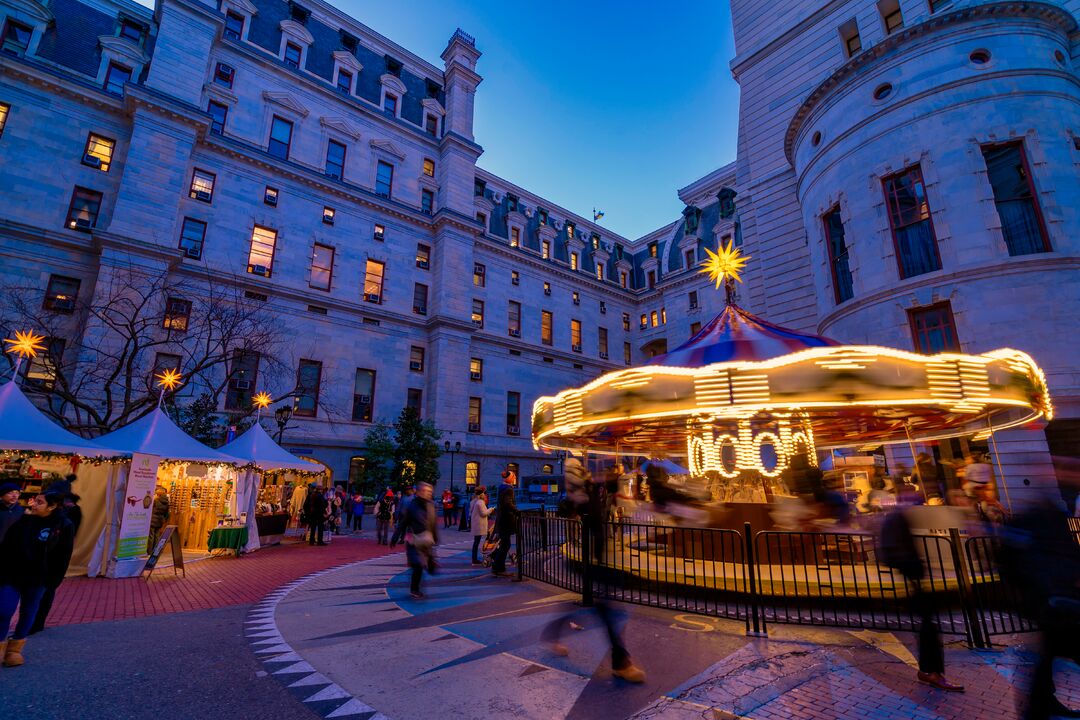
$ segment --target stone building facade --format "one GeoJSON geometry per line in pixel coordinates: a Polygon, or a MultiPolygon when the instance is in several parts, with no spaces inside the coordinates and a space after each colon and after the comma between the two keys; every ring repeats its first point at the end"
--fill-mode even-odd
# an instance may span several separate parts
{"type": "MultiPolygon", "coordinates": [[[[468,470],[490,483],[510,461],[525,475],[557,470],[557,461],[532,449],[527,425],[534,399],[682,344],[720,309],[721,298],[694,269],[706,249],[731,242],[751,256],[739,302],[772,321],[846,341],[934,351],[954,347],[971,353],[1008,345],[1029,352],[1045,367],[1060,417],[1045,433],[1041,427],[996,434],[1006,482],[1025,488],[1053,483],[1050,453],[1076,455],[1080,373],[1069,342],[1080,305],[1076,203],[1076,77],[1072,67],[1080,2],[1030,3],[911,0],[843,0],[770,4],[731,0],[737,54],[730,65],[742,91],[737,160],[677,191],[685,209],[672,223],[635,239],[625,238],[478,167],[483,138],[473,136],[473,101],[482,88],[480,52],[468,34],[456,32],[435,66],[319,0],[161,0],[154,11],[123,0],[0,0],[0,197],[0,259],[3,275],[36,279],[45,295],[56,278],[78,280],[77,293],[98,293],[124,267],[216,279],[239,287],[275,314],[289,338],[282,376],[258,375],[236,395],[263,388],[277,397],[298,389],[312,415],[294,417],[284,444],[347,477],[370,423],[412,403],[463,451],[454,457],[456,481],[468,470]]],[[[71,334],[101,331],[72,322],[71,334]]]]}

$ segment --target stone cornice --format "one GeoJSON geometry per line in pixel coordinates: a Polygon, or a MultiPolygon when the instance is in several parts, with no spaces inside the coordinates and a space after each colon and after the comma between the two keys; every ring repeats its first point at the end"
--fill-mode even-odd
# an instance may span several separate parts
{"type": "Polygon", "coordinates": [[[280,22],[279,27],[282,33],[291,37],[301,42],[306,45],[313,45],[314,39],[310,32],[302,25],[296,21],[288,18],[280,22]]]}
{"type": "Polygon", "coordinates": [[[345,135],[355,140],[359,140],[362,134],[360,130],[345,118],[339,117],[320,117],[320,125],[324,127],[345,135]]]}
{"type": "Polygon", "coordinates": [[[797,109],[788,126],[784,144],[785,154],[789,162],[794,164],[794,145],[805,120],[832,92],[845,84],[857,74],[871,68],[894,50],[914,39],[960,24],[990,18],[1020,18],[1041,20],[1058,26],[1063,31],[1070,34],[1076,27],[1076,23],[1070,14],[1061,8],[1041,2],[996,2],[967,7],[933,16],[928,20],[895,33],[851,59],[839,68],[815,88],[797,109]]]}
{"type": "Polygon", "coordinates": [[[338,50],[333,52],[333,57],[341,66],[356,73],[362,72],[363,66],[352,53],[344,50],[338,50]]]}
{"type": "Polygon", "coordinates": [[[145,65],[150,59],[146,54],[143,49],[129,39],[110,35],[103,35],[98,37],[98,42],[103,52],[107,52],[120,59],[125,60],[134,65],[145,65]]]}
{"type": "Polygon", "coordinates": [[[0,235],[17,238],[31,242],[45,243],[50,247],[62,248],[82,252],[87,252],[94,249],[93,235],[97,232],[89,233],[73,230],[56,230],[31,225],[0,217],[0,235]]]}
{"type": "Polygon", "coordinates": [[[305,119],[309,114],[309,110],[297,99],[291,93],[285,92],[277,92],[264,90],[262,94],[264,100],[277,105],[293,112],[305,119]]]}
{"type": "Polygon", "coordinates": [[[145,86],[129,84],[126,88],[123,100],[125,109],[128,113],[133,114],[140,108],[195,128],[200,134],[209,129],[210,119],[206,112],[195,106],[187,104],[145,86]]]}
{"type": "MultiPolygon", "coordinates": [[[[46,91],[72,98],[96,108],[116,112],[123,111],[124,99],[105,91],[97,85],[91,84],[90,80],[56,72],[44,64],[33,60],[4,56],[4,60],[0,65],[0,75],[9,75],[29,85],[38,87],[46,91]]],[[[128,85],[129,91],[136,86],[128,85]]]]}

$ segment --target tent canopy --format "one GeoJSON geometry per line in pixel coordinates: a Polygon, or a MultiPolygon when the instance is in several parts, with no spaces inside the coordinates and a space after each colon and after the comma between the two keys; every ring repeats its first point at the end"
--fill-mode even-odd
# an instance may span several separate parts
{"type": "Polygon", "coordinates": [[[278,470],[295,470],[313,472],[318,472],[324,469],[320,465],[297,457],[285,450],[270,437],[257,421],[246,431],[231,442],[222,447],[221,451],[235,457],[243,464],[255,464],[261,471],[278,470]]]}
{"type": "Polygon", "coordinates": [[[188,435],[182,430],[158,407],[151,413],[133,422],[98,439],[101,444],[117,448],[129,453],[138,452],[159,455],[162,459],[198,463],[221,463],[244,464],[236,458],[206,446],[188,435]]]}
{"type": "Polygon", "coordinates": [[[0,450],[62,453],[90,457],[109,457],[124,454],[124,450],[112,451],[109,443],[101,443],[81,438],[52,421],[28,400],[13,379],[0,386],[0,450]]]}

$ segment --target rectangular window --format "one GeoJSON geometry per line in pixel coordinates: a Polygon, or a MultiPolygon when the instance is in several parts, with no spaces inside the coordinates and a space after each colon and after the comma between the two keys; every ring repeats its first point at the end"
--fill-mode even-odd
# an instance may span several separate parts
{"type": "Polygon", "coordinates": [[[512,435],[520,435],[520,418],[521,398],[520,393],[511,391],[507,393],[507,403],[506,416],[507,434],[512,435]]]}
{"type": "Polygon", "coordinates": [[[340,179],[344,178],[344,170],[346,158],[346,147],[344,144],[331,140],[328,143],[325,170],[326,174],[331,178],[340,179]]]}
{"type": "Polygon", "coordinates": [[[473,284],[477,287],[485,287],[486,283],[486,266],[479,263],[474,263],[473,284]]]}
{"type": "Polygon", "coordinates": [[[406,407],[415,410],[418,415],[422,415],[422,389],[416,388],[407,388],[407,400],[406,407]]]}
{"type": "Polygon", "coordinates": [[[193,259],[200,259],[202,253],[207,223],[188,217],[184,217],[178,247],[182,250],[185,257],[193,259]]]}
{"type": "Polygon", "coordinates": [[[313,289],[329,291],[331,287],[333,268],[335,256],[335,248],[317,243],[313,247],[309,285],[313,289]]]}
{"type": "Polygon", "coordinates": [[[684,255],[685,265],[687,269],[692,269],[696,263],[695,250],[690,249],[685,251],[684,255]]]}
{"type": "Polygon", "coordinates": [[[647,274],[647,287],[652,290],[655,286],[656,278],[656,274],[654,270],[649,270],[647,274]]]}
{"type": "Polygon", "coordinates": [[[247,272],[269,278],[271,275],[276,243],[277,230],[255,225],[252,232],[247,272]]]}
{"type": "Polygon", "coordinates": [[[580,297],[579,292],[575,291],[573,292],[572,293],[572,301],[574,305],[580,305],[580,297]]]}
{"type": "Polygon", "coordinates": [[[181,356],[177,354],[159,352],[155,354],[154,363],[151,372],[151,376],[155,377],[167,370],[179,370],[181,366],[182,362],[181,356]]]}
{"type": "Polygon", "coordinates": [[[420,283],[414,283],[413,312],[419,315],[427,315],[428,285],[420,283]]]}
{"type": "Polygon", "coordinates": [[[839,31],[844,47],[845,53],[848,58],[853,57],[862,51],[861,41],[856,20],[854,18],[840,26],[839,31]]]}
{"type": "Polygon", "coordinates": [[[382,243],[385,239],[385,227],[380,224],[374,224],[373,239],[382,243]]]}
{"type": "Polygon", "coordinates": [[[376,374],[375,370],[357,368],[355,372],[352,417],[352,421],[371,422],[373,417],[374,397],[376,374]]]}
{"type": "Polygon", "coordinates": [[[551,286],[549,282],[544,282],[543,285],[543,291],[545,296],[550,296],[551,294],[551,286]]]}
{"type": "Polygon", "coordinates": [[[421,210],[424,214],[433,215],[434,203],[434,192],[428,189],[421,189],[421,210]]]}
{"type": "Polygon", "coordinates": [[[270,155],[283,160],[287,160],[290,154],[291,142],[293,127],[293,123],[278,116],[273,116],[270,134],[268,144],[268,151],[270,155]]]}
{"type": "Polygon", "coordinates": [[[604,280],[604,266],[598,263],[596,266],[596,276],[597,280],[602,281],[604,280]]]}
{"type": "Polygon", "coordinates": [[[368,259],[366,262],[366,266],[364,290],[364,297],[365,301],[378,304],[382,301],[381,293],[383,289],[384,271],[384,263],[368,259]]]}
{"type": "Polygon", "coordinates": [[[576,228],[574,224],[568,221],[565,225],[566,238],[568,241],[573,240],[576,236],[576,228]]]}
{"type": "Polygon", "coordinates": [[[570,266],[571,270],[578,270],[578,253],[571,253],[570,258],[570,266]]]}
{"type": "Polygon", "coordinates": [[[608,333],[607,328],[601,326],[598,330],[598,345],[600,356],[606,359],[608,355],[608,333]]]}
{"type": "Polygon", "coordinates": [[[882,20],[886,34],[890,34],[903,27],[903,20],[901,10],[899,4],[899,0],[879,0],[878,7],[882,20]]]}
{"type": "Polygon", "coordinates": [[[90,166],[105,172],[109,171],[115,147],[115,141],[94,133],[89,133],[81,164],[90,166]]]}
{"type": "Polygon", "coordinates": [[[103,88],[106,92],[117,95],[123,94],[125,84],[131,81],[132,77],[132,69],[117,63],[110,63],[107,70],[103,86],[103,88]]]}
{"type": "Polygon", "coordinates": [[[324,206],[322,217],[322,222],[327,225],[334,225],[336,216],[336,212],[334,208],[328,206],[324,206]]]}
{"type": "Polygon", "coordinates": [[[211,132],[215,134],[223,134],[228,112],[228,107],[220,102],[211,100],[208,103],[207,111],[211,118],[211,132]]]}
{"type": "Polygon", "coordinates": [[[620,286],[625,289],[628,287],[628,274],[625,272],[620,272],[620,286]]]}
{"type": "Polygon", "coordinates": [[[482,328],[484,324],[484,301],[477,299],[473,299],[472,304],[471,320],[475,326],[482,328]]]}
{"type": "Polygon", "coordinates": [[[294,415],[301,417],[316,417],[320,390],[322,363],[317,361],[301,359],[299,364],[294,402],[294,415]]]}
{"type": "Polygon", "coordinates": [[[661,307],[660,312],[661,324],[666,324],[667,320],[666,315],[666,309],[661,307]]]}
{"type": "Polygon", "coordinates": [[[186,332],[188,329],[192,305],[191,301],[178,298],[167,298],[163,322],[163,328],[167,330],[179,332],[186,332]]]}
{"type": "Polygon", "coordinates": [[[278,203],[279,195],[278,189],[266,186],[264,192],[264,204],[272,207],[276,207],[278,203]]]}
{"type": "Polygon", "coordinates": [[[624,331],[629,332],[630,330],[630,315],[627,313],[622,313],[622,324],[624,331]]]}
{"type": "Polygon", "coordinates": [[[690,291],[688,295],[688,306],[690,310],[698,309],[698,295],[697,291],[690,291]]]}
{"type": "Polygon", "coordinates": [[[693,322],[690,327],[691,337],[696,336],[700,332],[701,328],[701,322],[693,322]]]}
{"type": "Polygon", "coordinates": [[[383,100],[383,110],[393,115],[397,115],[398,97],[390,93],[385,93],[383,100]]]}
{"type": "Polygon", "coordinates": [[[581,321],[576,319],[572,319],[570,324],[571,332],[571,340],[572,350],[576,352],[581,352],[582,338],[581,321]]]}
{"type": "Polygon", "coordinates": [[[5,103],[0,103],[0,136],[1,138],[9,115],[10,109],[10,105],[5,103]]]}
{"type": "Polygon", "coordinates": [[[601,314],[606,314],[606,302],[604,301],[600,301],[599,304],[599,309],[601,314]]]}
{"type": "Polygon", "coordinates": [[[48,284],[43,304],[44,309],[56,312],[68,314],[74,312],[79,290],[81,283],[79,279],[56,275],[50,275],[48,284]]]}
{"type": "Polygon", "coordinates": [[[224,38],[235,40],[240,40],[243,34],[244,20],[243,16],[229,10],[226,15],[226,21],[223,34],[224,38]]]}
{"type": "Polygon", "coordinates": [[[517,286],[520,284],[520,276],[519,271],[513,270],[511,273],[511,279],[512,285],[517,286]]]}
{"type": "Polygon", "coordinates": [[[480,432],[481,426],[481,413],[482,405],[481,398],[477,397],[469,397],[468,424],[468,428],[469,432],[480,432]]]}
{"type": "Polygon", "coordinates": [[[29,46],[33,29],[8,17],[4,30],[2,42],[0,45],[0,52],[17,57],[23,56],[26,52],[29,46]]]}
{"type": "Polygon", "coordinates": [[[511,247],[519,247],[520,243],[520,228],[516,227],[512,227],[511,230],[511,242],[510,240],[511,247]]]}
{"type": "Polygon", "coordinates": [[[142,44],[145,31],[144,26],[128,19],[121,19],[118,36],[132,41],[140,45],[142,44]]]}
{"type": "Polygon", "coordinates": [[[845,241],[845,232],[839,206],[836,206],[823,217],[826,244],[828,248],[835,299],[837,304],[853,298],[853,288],[852,277],[850,272],[848,251],[845,241]]]}
{"type": "Polygon", "coordinates": [[[643,312],[640,317],[640,329],[645,329],[648,325],[647,314],[643,312]]]}
{"type": "Polygon", "coordinates": [[[416,253],[416,267],[422,269],[426,270],[430,269],[430,255],[431,249],[429,245],[422,243],[418,243],[416,253]]]}
{"type": "Polygon", "coordinates": [[[883,183],[901,279],[939,270],[941,266],[929,207],[920,167],[916,166],[884,179],[883,183]]]}
{"type": "Polygon", "coordinates": [[[479,197],[484,197],[486,193],[486,182],[483,180],[478,178],[474,178],[474,196],[479,197]]]}
{"type": "Polygon", "coordinates": [[[232,88],[235,77],[235,71],[233,67],[224,63],[216,63],[213,81],[228,88],[232,88]]]}
{"type": "Polygon", "coordinates": [[[30,358],[24,370],[26,380],[41,389],[51,391],[55,386],[58,370],[62,363],[63,354],[66,344],[65,340],[61,338],[50,337],[45,339],[45,350],[34,357],[30,358]]]}
{"type": "Polygon", "coordinates": [[[391,197],[392,193],[394,166],[391,164],[380,160],[377,164],[377,168],[375,190],[377,194],[386,197],[391,197]]]}
{"type": "Polygon", "coordinates": [[[655,328],[659,325],[658,317],[658,312],[654,310],[655,311],[651,311],[650,316],[651,326],[655,328]]]}
{"type": "Polygon", "coordinates": [[[511,337],[521,337],[521,303],[516,301],[508,301],[508,332],[511,337]]]}
{"type": "Polygon", "coordinates": [[[470,381],[482,381],[483,377],[483,360],[480,358],[470,358],[470,381]]]}
{"type": "Polygon", "coordinates": [[[628,342],[624,342],[624,364],[627,366],[631,365],[632,359],[632,353],[631,344],[628,342]]]}
{"type": "Polygon", "coordinates": [[[212,199],[216,178],[215,174],[196,168],[193,171],[189,194],[190,198],[209,203],[212,199]]]}
{"type": "Polygon", "coordinates": [[[95,227],[99,215],[102,199],[102,193],[80,187],[75,187],[73,193],[67,216],[66,226],[71,229],[88,230],[95,227]]]}
{"type": "Polygon", "coordinates": [[[425,130],[431,137],[438,137],[438,117],[429,113],[425,115],[425,130]]]}
{"type": "Polygon", "coordinates": [[[425,353],[424,348],[417,346],[411,346],[410,353],[409,370],[415,372],[422,372],[424,369],[424,365],[425,353]]]}
{"type": "Polygon", "coordinates": [[[351,94],[353,74],[343,69],[339,69],[338,73],[336,86],[339,91],[345,94],[351,94]]]}
{"type": "Polygon", "coordinates": [[[543,259],[550,259],[550,242],[546,240],[542,242],[542,246],[541,253],[543,259]]]}
{"type": "Polygon", "coordinates": [[[433,160],[426,158],[423,161],[422,171],[424,176],[433,178],[435,175],[435,164],[433,160]]]}
{"type": "Polygon", "coordinates": [[[648,257],[653,258],[657,258],[658,254],[658,247],[656,242],[650,242],[648,245],[648,257]]]}
{"type": "Polygon", "coordinates": [[[543,310],[541,314],[541,340],[542,344],[550,346],[553,345],[553,317],[551,311],[543,310]]]}
{"type": "Polygon", "coordinates": [[[950,303],[947,301],[927,306],[908,310],[915,351],[928,355],[946,352],[962,352],[957,336],[950,303]]]}
{"type": "Polygon", "coordinates": [[[519,200],[517,196],[509,193],[506,195],[508,212],[514,212],[518,211],[519,207],[519,200]]]}
{"type": "Polygon", "coordinates": [[[1040,208],[1036,201],[1028,165],[1022,143],[1016,142],[1002,145],[983,146],[982,151],[1001,224],[1002,233],[1010,256],[1015,256],[1051,251],[1040,208]]]}
{"type": "Polygon", "coordinates": [[[952,4],[952,0],[930,0],[929,4],[931,13],[935,13],[950,6],[952,4]]]}
{"type": "Polygon", "coordinates": [[[287,41],[284,52],[284,64],[295,69],[299,69],[302,56],[302,48],[297,44],[287,41]]]}

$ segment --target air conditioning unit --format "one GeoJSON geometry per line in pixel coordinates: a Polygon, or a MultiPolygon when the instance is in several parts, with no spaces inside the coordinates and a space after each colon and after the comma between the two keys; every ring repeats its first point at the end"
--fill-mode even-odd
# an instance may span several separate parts
{"type": "Polygon", "coordinates": [[[371,403],[371,399],[370,395],[360,395],[356,397],[359,404],[366,405],[371,403]]]}
{"type": "Polygon", "coordinates": [[[74,226],[77,228],[86,229],[90,229],[92,226],[91,222],[88,218],[81,217],[74,219],[74,226]]]}
{"type": "Polygon", "coordinates": [[[544,293],[545,296],[550,296],[551,294],[551,289],[549,288],[545,288],[544,293]]]}
{"type": "Polygon", "coordinates": [[[250,390],[251,386],[251,381],[247,380],[237,380],[233,382],[234,389],[240,391],[246,391],[250,390]]]}
{"type": "Polygon", "coordinates": [[[578,344],[573,344],[572,347],[572,351],[581,353],[580,352],[582,351],[582,347],[580,343],[578,344]]]}
{"type": "Polygon", "coordinates": [[[376,241],[380,241],[380,242],[384,241],[384,233],[380,232],[375,232],[373,237],[376,241]]]}
{"type": "Polygon", "coordinates": [[[185,257],[196,259],[201,259],[201,248],[187,247],[182,249],[185,257]]]}
{"type": "Polygon", "coordinates": [[[415,305],[414,308],[414,312],[418,314],[425,315],[427,314],[427,309],[426,305],[415,305]]]}
{"type": "Polygon", "coordinates": [[[418,259],[416,262],[416,265],[418,268],[427,270],[430,266],[430,262],[427,260],[422,260],[418,259]]]}
{"type": "Polygon", "coordinates": [[[521,336],[521,331],[516,329],[510,329],[508,334],[512,337],[516,338],[520,338],[521,336]]]}
{"type": "Polygon", "coordinates": [[[368,302],[377,304],[381,302],[381,296],[378,294],[368,293],[370,294],[365,294],[364,299],[368,302]]]}
{"type": "Polygon", "coordinates": [[[476,381],[480,381],[482,378],[482,373],[480,372],[470,372],[470,380],[476,381]]]}
{"type": "Polygon", "coordinates": [[[322,220],[324,224],[333,225],[335,219],[334,215],[328,214],[323,214],[322,220]]]}
{"type": "Polygon", "coordinates": [[[521,283],[519,278],[512,278],[512,285],[517,286],[521,283]]]}
{"type": "Polygon", "coordinates": [[[102,162],[100,158],[93,156],[89,154],[84,154],[83,160],[83,164],[96,168],[101,168],[102,162]]]}
{"type": "Polygon", "coordinates": [[[468,423],[468,432],[480,432],[480,423],[468,423]]]}
{"type": "Polygon", "coordinates": [[[277,196],[271,195],[265,195],[264,198],[264,203],[270,206],[276,207],[278,203],[278,199],[277,196]]]}
{"type": "Polygon", "coordinates": [[[485,273],[485,267],[482,265],[474,265],[474,274],[483,276],[485,273]]]}
{"type": "Polygon", "coordinates": [[[608,357],[608,353],[604,352],[600,352],[599,355],[600,359],[607,360],[609,356],[608,357]]]}
{"type": "Polygon", "coordinates": [[[250,272],[257,275],[264,276],[268,276],[268,267],[261,265],[252,265],[248,267],[250,272]]]}
{"type": "Polygon", "coordinates": [[[695,310],[699,307],[697,303],[693,303],[689,305],[689,309],[691,310],[695,310]]]}
{"type": "Polygon", "coordinates": [[[411,371],[422,371],[422,363],[417,361],[411,361],[409,365],[411,371]]]}
{"type": "Polygon", "coordinates": [[[196,190],[194,194],[195,199],[206,202],[211,202],[211,193],[207,191],[203,190],[196,190]]]}
{"type": "Polygon", "coordinates": [[[483,327],[483,320],[481,319],[473,319],[472,321],[475,326],[479,327],[483,327]]]}
{"type": "Polygon", "coordinates": [[[519,435],[519,426],[515,425],[507,425],[507,434],[514,435],[519,435]]]}

